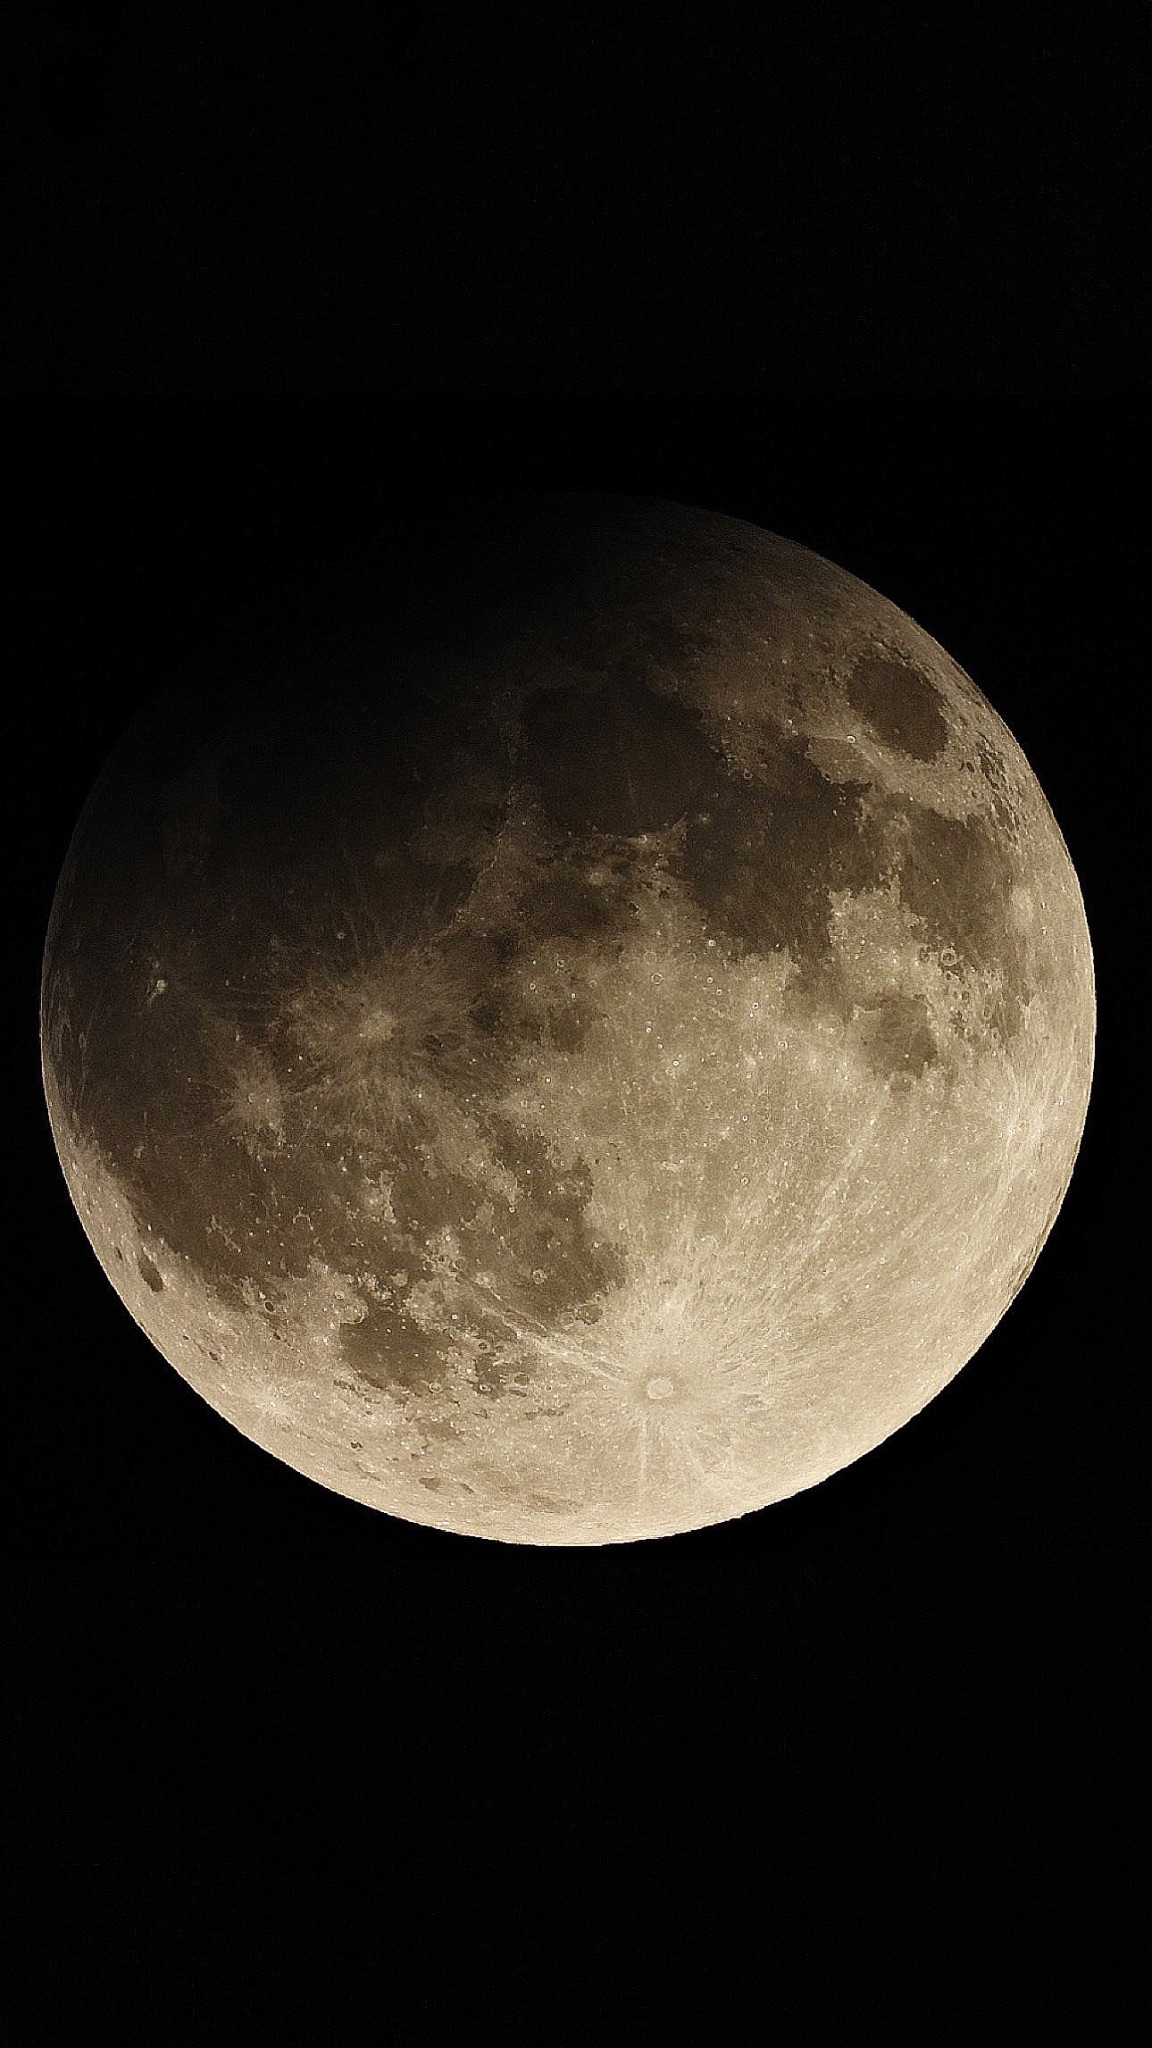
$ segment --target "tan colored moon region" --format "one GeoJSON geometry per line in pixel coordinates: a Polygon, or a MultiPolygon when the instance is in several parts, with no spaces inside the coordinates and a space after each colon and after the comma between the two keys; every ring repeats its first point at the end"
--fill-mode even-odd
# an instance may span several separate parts
{"type": "Polygon", "coordinates": [[[587,1545],[654,1537],[722,1522],[812,1486],[888,1437],[943,1388],[991,1332],[1032,1266],[1067,1189],[1085,1117],[1095,1032],[1091,950],[1077,878],[1048,804],[1017,743],[967,675],[896,606],[819,556],[740,520],[657,501],[555,495],[517,506],[402,570],[365,567],[348,601],[175,682],[122,741],[83,812],[58,888],[43,967],[43,1063],[52,1126],[72,1197],[104,1269],[134,1317],[180,1374],[249,1438],[323,1485],[411,1522],[515,1543],[587,1545]]]}

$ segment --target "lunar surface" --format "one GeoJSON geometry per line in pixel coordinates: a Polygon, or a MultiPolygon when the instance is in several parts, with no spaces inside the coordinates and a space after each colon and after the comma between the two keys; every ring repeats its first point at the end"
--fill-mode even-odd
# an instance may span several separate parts
{"type": "Polygon", "coordinates": [[[164,1356],[236,1428],[311,1479],[397,1517],[479,1537],[539,1545],[609,1544],[713,1525],[811,1487],[888,1437],[944,1387],[989,1335],[1031,1269],[1067,1189],[1085,1117],[1095,1035],[1092,960],[1081,895],[1061,832],[1019,746],[966,673],[893,603],[812,552],[739,520],[659,501],[548,494],[457,525],[439,549],[362,559],[344,587],[191,665],[148,705],[107,765],[79,822],[58,887],[44,957],[41,1052],[52,1130],[78,1215],[115,1290],[164,1356]]]}

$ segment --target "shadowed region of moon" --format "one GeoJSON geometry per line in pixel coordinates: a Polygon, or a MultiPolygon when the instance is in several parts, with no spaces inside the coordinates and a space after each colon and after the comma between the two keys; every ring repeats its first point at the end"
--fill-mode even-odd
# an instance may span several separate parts
{"type": "Polygon", "coordinates": [[[166,1359],[245,1434],[310,1477],[378,1509],[444,1529],[529,1544],[595,1544],[673,1533],[735,1517],[814,1484],[886,1438],[949,1382],[1003,1315],[1049,1232],[1074,1166],[1090,1086],[1094,1025],[1092,962],[1080,891],[1058,827],[1020,748],[976,687],[929,635],[872,589],[809,551],[740,521],[658,501],[554,494],[463,517],[402,559],[365,556],[343,584],[231,638],[172,679],[125,736],[88,799],[60,878],[45,950],[41,1045],[52,1130],[82,1224],[117,1291],[166,1359]]]}

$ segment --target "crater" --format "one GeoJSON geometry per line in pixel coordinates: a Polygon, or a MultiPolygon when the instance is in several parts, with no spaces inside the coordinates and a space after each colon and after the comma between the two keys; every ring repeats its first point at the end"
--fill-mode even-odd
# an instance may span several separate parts
{"type": "Polygon", "coordinates": [[[917,670],[892,656],[872,653],[860,658],[845,688],[851,706],[861,713],[885,746],[923,763],[937,759],[947,746],[948,728],[940,708],[940,696],[934,686],[917,670]]]}
{"type": "Polygon", "coordinates": [[[861,1008],[856,1019],[857,1034],[871,1066],[894,1083],[920,1078],[929,1067],[938,1064],[940,1057],[938,1045],[930,1028],[928,1008],[924,998],[894,989],[884,993],[878,1002],[861,1008]]]}
{"type": "Polygon", "coordinates": [[[435,1338],[389,1305],[372,1299],[362,1320],[342,1327],[341,1348],[349,1364],[361,1378],[378,1387],[404,1395],[427,1395],[442,1385],[449,1369],[435,1338]]]}
{"type": "Polygon", "coordinates": [[[142,1250],[137,1253],[137,1268],[146,1285],[155,1293],[162,1292],[164,1285],[164,1281],[158,1269],[152,1260],[142,1250]]]}

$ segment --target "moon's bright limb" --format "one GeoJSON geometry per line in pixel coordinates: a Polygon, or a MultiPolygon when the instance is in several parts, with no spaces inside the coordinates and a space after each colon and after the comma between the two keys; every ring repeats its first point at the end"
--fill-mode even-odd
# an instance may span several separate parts
{"type": "Polygon", "coordinates": [[[249,652],[248,673],[185,682],[137,722],[95,787],[60,878],[43,967],[43,1060],[52,1126],[71,1193],[100,1261],[135,1318],[187,1380],[252,1439],[324,1485],[418,1523],[517,1542],[590,1545],[682,1531],[733,1517],[812,1485],[881,1441],[929,1401],[984,1341],[1030,1270],[1066,1191],[1086,1114],[1095,1027],[1091,951],[1076,874],[1046,800],[1018,745],[967,675],[899,609],[824,559],[744,522],[663,502],[551,497],[403,590],[386,579],[306,645],[249,652]]]}

